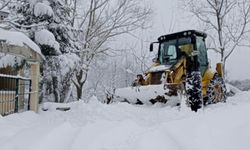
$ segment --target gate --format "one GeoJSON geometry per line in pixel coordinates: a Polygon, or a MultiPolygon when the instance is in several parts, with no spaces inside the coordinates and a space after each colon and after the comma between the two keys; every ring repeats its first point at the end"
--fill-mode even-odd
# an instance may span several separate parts
{"type": "Polygon", "coordinates": [[[10,75],[0,74],[0,114],[4,116],[10,114],[23,111],[30,110],[30,102],[31,84],[31,79],[29,78],[25,78],[20,76],[16,76],[10,75]]]}

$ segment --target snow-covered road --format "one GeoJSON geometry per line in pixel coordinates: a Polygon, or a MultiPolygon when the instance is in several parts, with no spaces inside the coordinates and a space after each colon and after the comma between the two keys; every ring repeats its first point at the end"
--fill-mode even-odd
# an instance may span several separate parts
{"type": "Polygon", "coordinates": [[[86,104],[82,102],[67,104],[67,106],[71,106],[71,110],[67,112],[55,111],[56,104],[46,104],[48,111],[37,114],[30,112],[15,114],[5,117],[0,117],[0,150],[95,150],[187,150],[196,150],[200,149],[205,150],[250,150],[250,92],[242,92],[229,99],[226,104],[219,104],[210,106],[196,113],[191,112],[185,109],[174,108],[159,106],[134,106],[126,104],[119,104],[105,105],[97,102],[93,102],[86,104]]]}

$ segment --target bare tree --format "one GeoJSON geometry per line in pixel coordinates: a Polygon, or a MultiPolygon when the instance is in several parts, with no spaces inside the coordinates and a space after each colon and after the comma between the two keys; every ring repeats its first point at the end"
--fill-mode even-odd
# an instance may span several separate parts
{"type": "Polygon", "coordinates": [[[214,50],[219,53],[220,53],[221,57],[221,62],[223,62],[225,66],[226,61],[238,46],[247,46],[247,41],[250,30],[249,26],[250,20],[250,0],[182,0],[187,9],[197,18],[204,24],[204,29],[209,35],[212,41],[209,48],[214,50]]]}
{"type": "Polygon", "coordinates": [[[108,45],[108,42],[115,37],[123,34],[131,32],[137,29],[146,27],[147,22],[152,12],[150,8],[143,5],[140,0],[90,0],[89,4],[89,8],[84,11],[80,19],[79,27],[82,32],[82,43],[83,47],[79,54],[81,60],[78,67],[76,71],[75,79],[73,81],[76,87],[77,91],[77,98],[80,99],[82,98],[82,94],[83,86],[87,79],[90,64],[93,60],[97,56],[101,54],[106,54],[110,48],[108,45]]]}

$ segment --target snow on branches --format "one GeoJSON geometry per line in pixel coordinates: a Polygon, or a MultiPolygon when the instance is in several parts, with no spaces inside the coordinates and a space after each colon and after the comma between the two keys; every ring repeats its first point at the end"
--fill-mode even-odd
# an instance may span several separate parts
{"type": "Polygon", "coordinates": [[[53,17],[54,13],[52,9],[48,4],[39,2],[39,3],[36,4],[34,8],[34,14],[36,17],[43,16],[48,15],[46,16],[53,17]]]}
{"type": "Polygon", "coordinates": [[[56,40],[54,35],[49,31],[45,29],[42,29],[42,30],[35,32],[35,40],[37,43],[37,44],[41,45],[45,45],[49,46],[55,50],[55,54],[57,54],[57,55],[61,53],[59,49],[60,49],[60,45],[59,44],[56,40]]]}

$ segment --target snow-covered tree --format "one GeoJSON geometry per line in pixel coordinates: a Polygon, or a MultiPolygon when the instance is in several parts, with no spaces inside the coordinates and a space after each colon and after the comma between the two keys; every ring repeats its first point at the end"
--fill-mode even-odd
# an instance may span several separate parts
{"type": "Polygon", "coordinates": [[[108,45],[109,41],[113,38],[119,35],[131,32],[139,28],[143,28],[145,27],[152,12],[150,7],[144,5],[143,1],[137,0],[91,0],[85,3],[86,7],[79,17],[80,17],[79,21],[78,26],[83,32],[82,41],[83,46],[79,54],[80,60],[79,66],[76,71],[76,75],[74,80],[74,84],[77,90],[77,98],[80,99],[82,98],[83,86],[87,80],[89,68],[92,62],[98,55],[103,54],[107,54],[110,49],[108,45]]]}
{"type": "Polygon", "coordinates": [[[40,47],[42,52],[46,59],[43,63],[42,68],[42,82],[43,87],[41,92],[43,96],[49,96],[52,101],[58,102],[62,102],[67,101],[68,96],[71,91],[71,81],[76,65],[77,60],[79,60],[75,53],[79,50],[79,46],[77,36],[78,31],[72,26],[72,18],[74,14],[74,8],[72,4],[71,6],[70,0],[64,1],[66,0],[12,0],[8,6],[11,11],[10,19],[6,21],[13,29],[21,31],[27,33],[31,39],[35,41],[40,47]]]}
{"type": "MultiPolygon", "coordinates": [[[[119,46],[121,49],[111,56],[106,56],[98,57],[91,63],[88,78],[84,86],[83,91],[84,94],[82,99],[87,100],[94,95],[97,96],[99,100],[106,102],[106,96],[107,92],[112,92],[113,90],[118,88],[131,86],[136,77],[137,74],[142,74],[152,65],[152,60],[156,55],[149,55],[148,46],[148,42],[142,43],[141,46],[142,49],[140,51],[140,47],[136,47],[133,42],[129,42],[122,47],[119,46]]],[[[127,37],[132,37],[129,35],[120,39],[123,39],[127,37]]],[[[139,42],[137,41],[135,44],[139,42]]]]}
{"type": "MultiPolygon", "coordinates": [[[[94,60],[102,58],[108,58],[104,55],[109,55],[110,49],[109,42],[120,35],[134,31],[137,29],[146,27],[149,18],[152,12],[149,6],[139,0],[85,0],[81,1],[77,0],[11,0],[8,4],[11,14],[4,22],[6,24],[11,28],[25,33],[40,46],[43,53],[46,59],[43,63],[41,70],[42,70],[42,79],[41,94],[43,99],[51,99],[56,102],[66,102],[71,92],[73,82],[77,92],[77,99],[82,98],[83,86],[87,80],[89,70],[91,65],[94,60]]],[[[125,70],[126,79],[129,78],[125,70]]],[[[127,80],[128,85],[130,81],[127,80]]]]}

